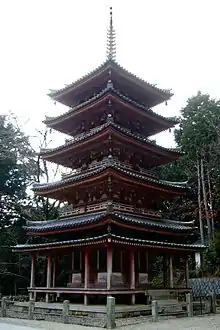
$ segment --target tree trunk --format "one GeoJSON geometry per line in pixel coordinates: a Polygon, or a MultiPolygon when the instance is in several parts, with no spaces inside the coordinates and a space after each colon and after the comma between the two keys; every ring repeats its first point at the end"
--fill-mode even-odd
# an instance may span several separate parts
{"type": "Polygon", "coordinates": [[[198,187],[198,200],[199,216],[199,223],[200,231],[201,243],[204,244],[204,234],[202,218],[201,201],[201,186],[200,169],[200,160],[198,155],[197,162],[197,171],[198,187]]]}
{"type": "Polygon", "coordinates": [[[209,198],[210,211],[211,215],[211,225],[212,235],[212,239],[214,239],[215,233],[215,226],[214,221],[213,210],[212,195],[211,186],[210,175],[208,167],[207,168],[207,180],[208,184],[209,198]]]}
{"type": "Polygon", "coordinates": [[[201,159],[201,180],[202,184],[203,198],[205,211],[205,215],[207,223],[208,234],[208,238],[209,244],[211,243],[212,239],[212,235],[210,222],[208,208],[206,194],[205,182],[204,173],[204,161],[202,157],[201,159]]]}

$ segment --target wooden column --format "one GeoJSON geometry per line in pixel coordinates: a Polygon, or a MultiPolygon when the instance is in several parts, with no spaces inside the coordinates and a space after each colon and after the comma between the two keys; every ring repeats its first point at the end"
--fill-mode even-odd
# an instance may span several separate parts
{"type": "Polygon", "coordinates": [[[56,272],[57,260],[57,256],[54,256],[53,262],[53,266],[52,281],[52,287],[55,287],[56,281],[56,272]]]}
{"type": "Polygon", "coordinates": [[[99,248],[97,251],[97,274],[99,272],[100,264],[99,259],[100,253],[99,252],[99,248]]]}
{"type": "MultiPolygon", "coordinates": [[[[86,249],[84,255],[85,268],[84,277],[84,286],[85,290],[88,288],[89,284],[89,253],[88,249],[86,249]]],[[[84,305],[87,305],[88,304],[87,295],[85,292],[84,297],[84,305]]]]}
{"type": "Polygon", "coordinates": [[[201,257],[201,253],[199,252],[195,252],[195,260],[196,272],[198,275],[201,270],[202,264],[201,257]]]}
{"type": "Polygon", "coordinates": [[[108,246],[107,247],[107,290],[110,290],[112,285],[112,270],[113,266],[112,268],[113,256],[113,252],[112,247],[108,246]]]}
{"type": "Polygon", "coordinates": [[[174,287],[174,283],[173,268],[173,257],[174,256],[170,255],[169,262],[169,271],[170,283],[170,287],[172,288],[174,287]]]}
{"type": "MultiPolygon", "coordinates": [[[[48,255],[47,260],[47,288],[50,288],[51,286],[51,255],[48,255]]],[[[49,302],[49,293],[46,293],[46,302],[49,302]]]]}
{"type": "Polygon", "coordinates": [[[188,287],[189,283],[189,263],[188,256],[186,256],[185,259],[185,277],[186,289],[188,287]]]}
{"type": "Polygon", "coordinates": [[[34,254],[32,254],[31,259],[31,273],[30,284],[30,288],[33,288],[35,285],[35,278],[36,262],[36,255],[34,254]]]}
{"type": "MultiPolygon", "coordinates": [[[[130,289],[135,289],[135,260],[134,251],[130,251],[130,289]]],[[[135,294],[132,294],[131,303],[134,304],[135,304],[135,294]]]]}
{"type": "Polygon", "coordinates": [[[74,252],[72,252],[72,256],[71,265],[72,263],[71,267],[72,271],[71,278],[71,283],[73,283],[74,275],[74,252]]]}
{"type": "Polygon", "coordinates": [[[164,287],[165,289],[168,285],[168,257],[169,256],[165,255],[163,257],[163,277],[164,287]]]}
{"type": "MultiPolygon", "coordinates": [[[[37,255],[33,254],[31,256],[31,271],[30,284],[30,288],[36,287],[35,286],[35,279],[36,263],[36,256],[37,255]]],[[[33,299],[35,300],[36,296],[36,292],[32,292],[29,294],[29,298],[30,300],[33,299]]]]}

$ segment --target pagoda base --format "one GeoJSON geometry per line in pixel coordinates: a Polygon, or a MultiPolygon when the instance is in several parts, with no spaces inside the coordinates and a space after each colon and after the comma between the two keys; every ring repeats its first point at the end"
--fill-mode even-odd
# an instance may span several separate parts
{"type": "Polygon", "coordinates": [[[191,292],[190,288],[166,288],[149,289],[151,290],[141,288],[131,289],[113,288],[115,289],[108,290],[105,288],[87,288],[59,287],[52,288],[38,287],[28,289],[31,299],[37,300],[38,296],[46,296],[46,302],[53,301],[59,301],[61,297],[69,298],[72,302],[79,301],[84,301],[84,305],[86,305],[90,302],[90,298],[96,302],[101,298],[104,305],[106,304],[106,300],[107,296],[116,296],[116,302],[119,301],[120,304],[120,297],[126,297],[122,300],[127,302],[127,305],[132,305],[136,303],[136,297],[143,304],[147,305],[152,298],[156,296],[160,299],[159,296],[164,297],[166,295],[167,299],[181,295],[191,292]]]}

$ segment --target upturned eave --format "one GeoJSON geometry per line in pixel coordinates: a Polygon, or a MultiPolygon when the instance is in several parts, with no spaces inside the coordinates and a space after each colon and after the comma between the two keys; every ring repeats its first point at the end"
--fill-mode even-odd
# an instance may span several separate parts
{"type": "Polygon", "coordinates": [[[204,251],[207,247],[206,245],[198,244],[185,244],[168,242],[164,242],[152,240],[148,240],[133,238],[111,234],[105,234],[99,236],[79,239],[73,240],[64,241],[38,244],[23,244],[17,245],[12,247],[13,252],[34,252],[34,251],[38,252],[50,250],[50,251],[54,250],[72,248],[72,247],[89,246],[101,244],[111,244],[124,246],[141,247],[157,249],[192,251],[204,251]]]}
{"type": "Polygon", "coordinates": [[[167,117],[160,115],[156,113],[151,109],[133,100],[129,97],[124,95],[124,94],[117,90],[112,86],[112,85],[108,86],[97,94],[93,96],[89,99],[71,108],[66,112],[58,116],[54,117],[47,117],[43,122],[49,127],[67,134],[71,134],[61,125],[65,125],[65,122],[70,120],[80,113],[84,112],[85,113],[87,109],[92,112],[92,108],[97,106],[105,101],[106,97],[112,98],[120,102],[129,108],[134,109],[140,114],[155,123],[155,125],[159,125],[159,128],[154,131],[149,135],[155,134],[167,129],[174,127],[178,122],[177,118],[171,117],[167,117]]]}
{"type": "MultiPolygon", "coordinates": [[[[33,190],[38,194],[44,196],[48,196],[52,193],[59,191],[67,190],[82,184],[88,184],[98,182],[98,180],[103,180],[110,175],[118,180],[121,180],[126,183],[130,183],[158,191],[169,192],[176,195],[186,194],[189,190],[187,182],[174,182],[166,181],[151,177],[146,174],[141,173],[127,168],[122,165],[117,163],[111,157],[108,161],[101,164],[93,170],[81,172],[68,177],[56,182],[50,183],[45,183],[41,184],[37,183],[33,185],[33,190]]],[[[52,196],[49,197],[53,198],[52,196]]]]}
{"type": "Polygon", "coordinates": [[[160,157],[160,164],[165,164],[170,161],[177,160],[182,154],[179,150],[175,149],[166,148],[156,144],[149,139],[139,134],[132,133],[131,131],[120,126],[113,122],[109,121],[102,125],[93,129],[86,133],[81,134],[69,140],[64,144],[55,148],[47,149],[41,149],[41,150],[39,155],[44,159],[62,165],[67,166],[63,160],[64,155],[69,153],[73,154],[77,154],[77,149],[82,148],[88,148],[89,144],[99,139],[101,142],[104,136],[105,135],[111,134],[124,141],[131,143],[135,148],[135,145],[138,149],[142,148],[143,152],[150,152],[160,157]],[[162,158],[166,159],[163,163],[162,158]]]}
{"type": "Polygon", "coordinates": [[[140,88],[146,93],[150,93],[155,98],[155,102],[153,102],[152,106],[165,101],[169,100],[174,94],[169,90],[160,88],[155,85],[148,82],[140,78],[136,75],[130,72],[115,61],[111,59],[108,59],[99,66],[87,74],[73,82],[67,85],[63,88],[56,90],[51,90],[47,95],[54,100],[63,103],[67,105],[64,100],[65,96],[72,93],[79,88],[81,88],[84,84],[88,83],[106,71],[108,73],[111,69],[111,77],[114,72],[124,78],[131,83],[138,86],[140,88]]]}

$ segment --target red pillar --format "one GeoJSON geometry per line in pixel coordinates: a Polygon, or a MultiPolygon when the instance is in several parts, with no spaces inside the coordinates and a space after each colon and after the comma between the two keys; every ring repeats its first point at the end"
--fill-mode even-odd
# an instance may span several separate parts
{"type": "Polygon", "coordinates": [[[188,256],[186,256],[185,261],[185,278],[186,288],[188,288],[189,282],[189,263],[188,256]]]}
{"type": "MultiPolygon", "coordinates": [[[[135,289],[135,264],[134,251],[130,251],[130,289],[135,289]]],[[[132,304],[135,304],[135,294],[132,294],[132,299],[131,297],[132,301],[132,304]]]]}
{"type": "MultiPolygon", "coordinates": [[[[37,255],[33,254],[31,256],[31,273],[30,284],[30,288],[34,288],[35,286],[35,278],[36,262],[36,256],[37,255]]],[[[36,298],[36,291],[35,293],[31,292],[29,296],[30,299],[36,298]]]]}
{"type": "Polygon", "coordinates": [[[36,255],[34,254],[32,254],[31,263],[31,275],[30,284],[30,288],[33,288],[35,285],[35,276],[36,260],[36,255]]]}
{"type": "MultiPolygon", "coordinates": [[[[47,260],[47,288],[50,288],[51,286],[51,255],[48,255],[47,260]]],[[[46,293],[46,302],[49,302],[49,293],[46,293]]]]}
{"type": "Polygon", "coordinates": [[[112,285],[112,266],[113,256],[113,252],[112,247],[108,246],[107,249],[107,290],[110,290],[112,285]]]}
{"type": "MultiPolygon", "coordinates": [[[[85,290],[88,288],[89,284],[89,253],[88,249],[86,249],[84,255],[85,268],[84,277],[84,286],[85,290]]],[[[87,305],[88,303],[87,299],[87,295],[85,292],[84,297],[84,304],[87,305]]]]}

